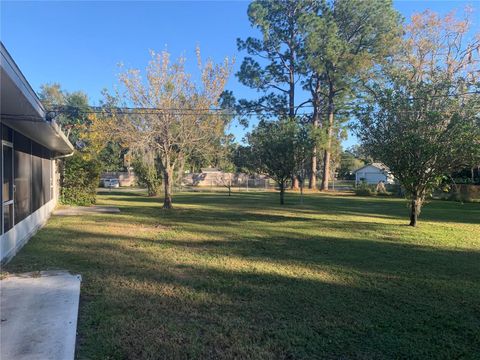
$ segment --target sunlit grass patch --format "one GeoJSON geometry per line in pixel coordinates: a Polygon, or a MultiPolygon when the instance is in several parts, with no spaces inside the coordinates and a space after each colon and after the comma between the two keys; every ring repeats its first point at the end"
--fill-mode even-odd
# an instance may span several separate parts
{"type": "Polygon", "coordinates": [[[480,351],[480,205],[433,201],[424,208],[418,228],[408,227],[408,209],[402,199],[307,194],[301,206],[297,194],[287,193],[287,206],[279,206],[277,193],[235,193],[231,198],[222,193],[182,193],[175,196],[175,208],[171,211],[161,210],[161,200],[133,193],[107,192],[99,197],[99,204],[120,207],[121,214],[99,214],[80,217],[52,217],[46,227],[39,232],[4,270],[10,272],[67,269],[83,276],[77,352],[80,359],[237,358],[267,359],[290,358],[474,358],[480,351]]]}

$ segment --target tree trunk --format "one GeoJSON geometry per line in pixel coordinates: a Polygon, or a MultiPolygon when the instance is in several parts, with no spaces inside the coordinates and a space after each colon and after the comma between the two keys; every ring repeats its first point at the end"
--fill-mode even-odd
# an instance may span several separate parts
{"type": "Polygon", "coordinates": [[[416,197],[411,201],[410,212],[410,224],[408,225],[415,227],[417,224],[418,217],[420,213],[422,202],[421,198],[416,197]]]}
{"type": "Polygon", "coordinates": [[[295,176],[292,177],[292,182],[291,189],[294,190],[298,190],[299,188],[299,182],[297,177],[295,176]]]}
{"type": "Polygon", "coordinates": [[[302,206],[304,201],[303,196],[304,182],[302,178],[302,181],[300,183],[300,204],[301,202],[302,206]]]}
{"type": "Polygon", "coordinates": [[[279,184],[280,188],[280,204],[283,205],[285,204],[284,196],[285,190],[285,186],[283,182],[279,184]]]}
{"type": "MultiPolygon", "coordinates": [[[[295,58],[294,51],[291,51],[290,55],[289,64],[289,89],[288,93],[289,99],[288,103],[289,107],[289,117],[291,121],[295,121],[295,58]]],[[[296,176],[292,177],[291,189],[298,189],[298,180],[296,176]]]]}
{"type": "Polygon", "coordinates": [[[323,173],[322,181],[321,183],[320,190],[324,191],[328,191],[330,170],[330,152],[329,150],[325,150],[324,154],[323,173]]]}
{"type": "MultiPolygon", "coordinates": [[[[319,126],[320,123],[319,114],[320,99],[319,101],[320,82],[318,80],[314,90],[312,88],[313,110],[313,122],[312,120],[313,129],[316,130],[319,126]]],[[[310,173],[309,185],[309,189],[317,189],[317,157],[318,149],[316,145],[315,145],[312,150],[311,166],[310,173]]]]}
{"type": "Polygon", "coordinates": [[[313,154],[311,160],[311,170],[309,182],[309,189],[316,189],[317,187],[317,149],[316,145],[313,149],[313,154]]]}
{"type": "Polygon", "coordinates": [[[177,169],[178,169],[177,173],[176,182],[179,187],[181,187],[183,179],[185,166],[185,158],[182,156],[179,161],[178,164],[177,169]]]}
{"type": "Polygon", "coordinates": [[[330,166],[331,150],[333,130],[334,120],[334,112],[333,99],[333,95],[329,95],[329,100],[328,127],[327,134],[327,144],[326,149],[324,155],[323,172],[323,176],[320,190],[324,191],[328,191],[329,180],[330,174],[330,166]]]}
{"type": "Polygon", "coordinates": [[[170,209],[173,207],[172,198],[172,178],[173,172],[171,167],[167,167],[164,172],[164,201],[163,208],[166,209],[170,209]]]}
{"type": "MultiPolygon", "coordinates": [[[[294,97],[295,91],[294,70],[293,63],[293,59],[291,59],[290,72],[290,77],[289,79],[290,83],[289,92],[289,116],[291,120],[291,121],[295,121],[295,111],[294,102],[295,98],[294,97]]],[[[291,189],[295,189],[294,190],[298,189],[298,180],[296,176],[292,177],[291,189]]]]}
{"type": "Polygon", "coordinates": [[[290,55],[289,64],[289,89],[288,93],[289,97],[289,116],[291,120],[293,120],[295,116],[295,64],[294,51],[291,51],[290,55]]]}

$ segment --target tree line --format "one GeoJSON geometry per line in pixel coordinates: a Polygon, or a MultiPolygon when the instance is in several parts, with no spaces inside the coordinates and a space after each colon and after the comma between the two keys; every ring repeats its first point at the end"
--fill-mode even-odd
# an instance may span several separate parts
{"type": "Polygon", "coordinates": [[[468,10],[462,19],[452,14],[442,17],[430,11],[414,15],[408,24],[387,0],[320,0],[278,1],[256,0],[249,5],[247,14],[252,27],[258,29],[261,36],[237,40],[238,49],[246,54],[236,75],[241,84],[257,91],[258,97],[251,99],[238,99],[225,87],[233,69],[233,60],[226,58],[220,63],[203,59],[197,47],[198,80],[185,70],[185,57],[173,60],[168,52],[153,53],[144,73],[136,69],[123,69],[119,77],[119,90],[113,94],[106,93],[102,109],[84,118],[81,126],[76,126],[80,116],[71,111],[61,117],[64,129],[81,129],[76,142],[106,156],[129,150],[136,169],[152,196],[163,186],[165,209],[173,205],[172,184],[181,180],[186,169],[209,165],[232,171],[239,170],[265,174],[277,182],[282,205],[285,191],[289,186],[303,190],[304,183],[313,189],[328,190],[333,164],[337,161],[347,128],[353,129],[359,137],[364,155],[388,166],[405,190],[410,202],[410,225],[415,226],[422,206],[429,195],[451,172],[480,163],[479,69],[480,35],[472,32],[468,10]],[[259,120],[242,145],[236,144],[227,130],[234,116],[246,126],[252,114],[259,120]]]}

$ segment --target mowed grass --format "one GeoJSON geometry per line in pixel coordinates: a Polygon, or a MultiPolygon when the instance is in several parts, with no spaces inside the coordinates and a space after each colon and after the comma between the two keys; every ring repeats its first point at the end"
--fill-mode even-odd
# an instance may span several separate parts
{"type": "Polygon", "coordinates": [[[99,195],[99,204],[119,206],[121,213],[72,217],[53,217],[4,270],[8,272],[23,272],[64,268],[83,277],[77,343],[78,359],[347,359],[471,359],[480,357],[480,204],[433,201],[424,208],[418,228],[408,227],[408,210],[404,200],[309,194],[301,206],[297,194],[287,194],[287,206],[279,207],[277,193],[235,193],[231,198],[221,193],[183,193],[175,195],[175,210],[161,210],[161,200],[134,193],[112,193],[99,195]]]}

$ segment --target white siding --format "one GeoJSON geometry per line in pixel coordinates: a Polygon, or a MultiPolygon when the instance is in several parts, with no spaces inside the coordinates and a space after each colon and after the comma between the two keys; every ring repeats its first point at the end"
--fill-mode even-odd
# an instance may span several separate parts
{"type": "Polygon", "coordinates": [[[0,255],[0,260],[2,264],[8,262],[28,241],[36,232],[40,228],[45,224],[56,204],[56,199],[52,199],[26,218],[18,223],[11,229],[2,235],[0,237],[1,250],[0,255]]]}
{"type": "Polygon", "coordinates": [[[380,181],[383,181],[387,183],[391,183],[392,181],[391,180],[382,170],[370,165],[368,165],[356,172],[356,183],[361,183],[363,178],[368,184],[376,184],[380,181]]]}

